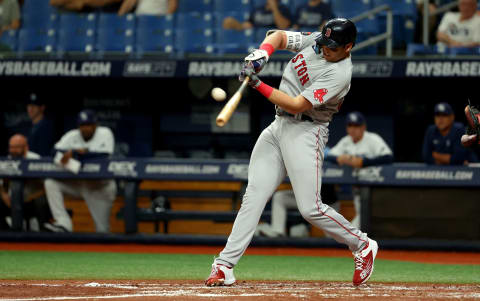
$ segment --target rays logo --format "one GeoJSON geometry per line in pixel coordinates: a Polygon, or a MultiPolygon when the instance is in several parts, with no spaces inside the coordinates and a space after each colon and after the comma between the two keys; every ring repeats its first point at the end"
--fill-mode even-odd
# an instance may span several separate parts
{"type": "Polygon", "coordinates": [[[381,174],[382,170],[382,167],[369,167],[367,168],[355,169],[352,174],[353,176],[358,178],[359,181],[374,182],[384,182],[384,178],[381,174]]]}
{"type": "Polygon", "coordinates": [[[113,161],[115,162],[110,162],[108,168],[108,172],[110,172],[117,176],[128,176],[137,177],[136,165],[137,163],[133,161],[113,161]]]}
{"type": "Polygon", "coordinates": [[[8,160],[6,161],[0,161],[0,174],[9,175],[20,175],[22,174],[22,170],[20,169],[20,165],[21,161],[8,160]]]}
{"type": "Polygon", "coordinates": [[[248,164],[229,164],[227,170],[227,174],[233,176],[234,178],[247,179],[248,177],[248,164]]]}

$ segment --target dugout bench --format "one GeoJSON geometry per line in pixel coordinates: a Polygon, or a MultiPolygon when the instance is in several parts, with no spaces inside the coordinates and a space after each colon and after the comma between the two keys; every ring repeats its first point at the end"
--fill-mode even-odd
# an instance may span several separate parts
{"type": "MultiPolygon", "coordinates": [[[[146,180],[144,181],[133,181],[126,184],[125,189],[125,207],[118,213],[118,217],[123,217],[125,221],[125,233],[136,233],[138,222],[155,222],[155,231],[159,232],[159,223],[163,222],[163,232],[168,234],[168,222],[175,220],[209,220],[215,222],[233,222],[237,214],[241,199],[245,190],[247,181],[176,181],[146,180]],[[141,190],[157,191],[163,196],[182,196],[197,197],[200,195],[213,197],[226,196],[231,200],[231,210],[227,211],[179,210],[175,210],[167,208],[138,208],[136,204],[138,196],[141,190]]],[[[297,210],[287,212],[287,221],[295,223],[299,223],[305,221],[297,210]]],[[[265,210],[261,217],[261,221],[270,222],[271,218],[271,211],[265,210]]],[[[279,186],[279,190],[291,189],[291,184],[284,183],[279,186]]]]}

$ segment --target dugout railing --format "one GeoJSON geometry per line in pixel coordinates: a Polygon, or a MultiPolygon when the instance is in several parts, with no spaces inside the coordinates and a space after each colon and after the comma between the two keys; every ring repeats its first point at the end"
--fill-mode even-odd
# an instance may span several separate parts
{"type": "Polygon", "coordinates": [[[392,37],[393,29],[393,14],[392,10],[389,5],[381,5],[351,18],[351,20],[355,23],[365,19],[374,17],[376,15],[386,11],[386,31],[377,35],[371,37],[366,40],[356,44],[352,51],[353,52],[358,51],[367,47],[381,42],[386,40],[386,51],[385,53],[386,57],[392,57],[393,41],[393,35],[392,37]]]}

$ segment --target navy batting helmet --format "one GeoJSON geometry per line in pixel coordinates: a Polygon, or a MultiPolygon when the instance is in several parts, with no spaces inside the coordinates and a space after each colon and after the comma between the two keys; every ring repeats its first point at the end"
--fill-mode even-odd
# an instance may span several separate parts
{"type": "Polygon", "coordinates": [[[353,43],[354,46],[357,34],[357,30],[355,24],[351,21],[347,19],[343,18],[336,18],[330,20],[326,23],[322,29],[321,35],[316,39],[316,44],[326,46],[330,48],[336,48],[340,46],[343,46],[349,43],[353,43]]]}

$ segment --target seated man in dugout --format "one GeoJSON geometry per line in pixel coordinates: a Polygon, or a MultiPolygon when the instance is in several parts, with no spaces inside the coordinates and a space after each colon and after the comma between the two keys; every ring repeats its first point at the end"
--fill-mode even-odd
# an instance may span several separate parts
{"type": "MultiPolygon", "coordinates": [[[[113,203],[116,196],[116,183],[114,179],[85,180],[80,179],[74,180],[45,179],[45,189],[50,209],[55,222],[44,225],[46,228],[53,232],[69,232],[73,231],[73,224],[71,219],[66,210],[64,203],[64,194],[85,200],[93,219],[95,226],[97,232],[109,232],[110,228],[110,214],[113,203]]],[[[83,110],[78,115],[77,123],[78,127],[67,132],[54,146],[54,150],[63,154],[60,163],[65,166],[74,158],[81,160],[92,158],[106,158],[113,154],[114,148],[114,136],[111,130],[107,127],[98,125],[97,119],[95,113],[90,110],[83,110]]]]}

